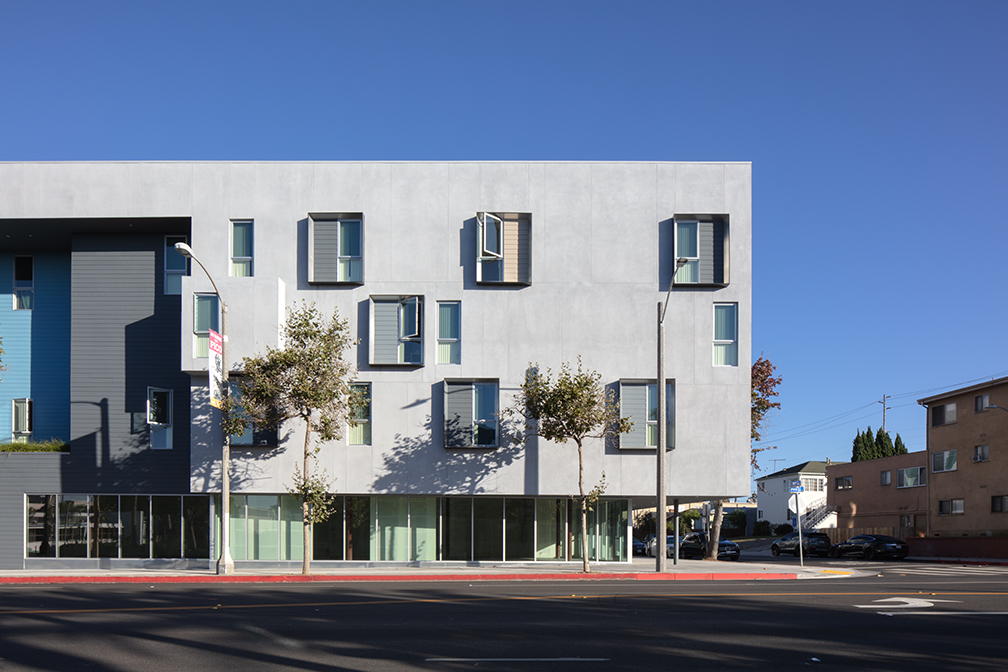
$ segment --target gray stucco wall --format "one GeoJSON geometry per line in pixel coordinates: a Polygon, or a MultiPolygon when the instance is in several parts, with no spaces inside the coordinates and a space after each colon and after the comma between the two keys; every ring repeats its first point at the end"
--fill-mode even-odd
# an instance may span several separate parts
{"type": "Polygon", "coordinates": [[[56,453],[0,453],[0,569],[22,569],[24,565],[25,545],[25,493],[55,493],[61,490],[61,463],[67,456],[56,453]]]}
{"type": "MultiPolygon", "coordinates": [[[[749,383],[751,304],[751,166],[745,163],[206,163],[0,164],[0,217],[191,216],[193,248],[213,275],[230,309],[229,342],[232,362],[276,341],[284,306],[306,298],[325,310],[338,309],[361,339],[357,358],[361,380],[373,382],[373,444],[348,447],[341,441],[323,447],[320,459],[342,493],[394,492],[568,495],[576,491],[576,448],[532,443],[526,450],[446,451],[442,445],[444,378],[500,379],[502,405],[508,404],[530,361],[554,368],[579,356],[611,386],[623,378],[655,378],[656,303],[663,299],[673,264],[671,218],[680,213],[726,215],[730,224],[730,284],[723,288],[674,288],[667,318],[667,375],[676,381],[677,448],[669,458],[669,494],[686,500],[749,494],[749,383]],[[489,287],[475,284],[476,211],[531,213],[532,286],[489,287]],[[317,286],[307,283],[308,213],[364,213],[364,283],[360,286],[317,286]],[[423,295],[426,302],[423,368],[368,367],[370,295],[423,295]],[[462,300],[462,364],[436,365],[436,300],[462,300]],[[738,303],[738,367],[712,365],[713,303],[738,303]],[[228,278],[229,219],[255,220],[255,278],[228,278]]],[[[218,490],[219,437],[206,403],[206,360],[192,359],[192,292],[212,289],[196,268],[183,283],[180,368],[192,374],[190,485],[194,491],[218,490]]],[[[591,484],[605,471],[609,495],[646,499],[654,488],[654,454],[598,444],[586,451],[586,475],[591,484]]],[[[283,450],[245,449],[235,454],[235,489],[240,492],[282,492],[297,461],[303,434],[293,425],[285,428],[283,450]]]]}

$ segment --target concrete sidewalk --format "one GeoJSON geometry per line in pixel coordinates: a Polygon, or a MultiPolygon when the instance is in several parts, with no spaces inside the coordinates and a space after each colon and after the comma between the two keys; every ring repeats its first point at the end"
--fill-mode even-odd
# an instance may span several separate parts
{"type": "Polygon", "coordinates": [[[825,571],[814,568],[799,569],[792,566],[771,563],[682,560],[675,566],[669,558],[666,573],[655,572],[655,560],[651,558],[635,558],[631,563],[592,563],[590,574],[582,573],[580,563],[493,564],[467,565],[435,563],[423,563],[407,565],[385,565],[373,562],[368,567],[354,566],[346,567],[316,566],[310,576],[300,575],[300,568],[266,569],[239,563],[234,576],[219,576],[211,569],[168,570],[146,569],[100,569],[0,570],[0,585],[33,584],[128,583],[268,583],[397,581],[402,582],[545,581],[590,581],[609,580],[632,581],[687,581],[710,580],[726,581],[791,580],[801,578],[833,578],[857,574],[850,571],[825,571]]]}

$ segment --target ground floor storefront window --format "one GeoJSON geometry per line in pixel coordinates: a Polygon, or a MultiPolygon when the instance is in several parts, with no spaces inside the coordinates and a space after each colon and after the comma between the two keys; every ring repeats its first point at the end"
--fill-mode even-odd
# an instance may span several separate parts
{"type": "MultiPolygon", "coordinates": [[[[561,561],[581,559],[581,519],[578,505],[566,498],[499,497],[373,496],[335,496],[330,518],[314,525],[311,538],[313,560],[385,562],[445,561],[561,561]]],[[[222,521],[219,495],[109,495],[31,494],[26,496],[26,558],[207,559],[218,556],[222,521]]],[[[230,554],[235,561],[300,561],[303,557],[303,519],[300,501],[290,495],[240,494],[229,498],[230,554]]],[[[624,499],[600,499],[588,512],[588,550],[592,561],[626,561],[628,557],[628,501],[624,499]]]]}

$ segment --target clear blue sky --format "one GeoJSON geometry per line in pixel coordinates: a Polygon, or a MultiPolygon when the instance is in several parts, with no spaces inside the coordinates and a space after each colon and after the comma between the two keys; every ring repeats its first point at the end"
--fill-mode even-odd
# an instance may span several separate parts
{"type": "Polygon", "coordinates": [[[753,354],[770,357],[785,380],[768,440],[779,448],[762,459],[763,473],[811,459],[848,460],[856,429],[881,425],[881,395],[892,395],[887,424],[913,450],[924,449],[925,416],[915,399],[948,387],[1008,374],[1008,281],[1006,271],[1008,175],[1008,2],[545,2],[22,2],[0,1],[0,160],[741,160],[753,162],[753,354]]]}

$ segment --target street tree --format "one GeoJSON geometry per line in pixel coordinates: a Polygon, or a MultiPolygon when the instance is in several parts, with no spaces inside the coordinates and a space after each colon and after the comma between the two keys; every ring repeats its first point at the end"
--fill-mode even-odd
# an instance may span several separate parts
{"type": "Polygon", "coordinates": [[[619,434],[630,430],[634,424],[628,418],[620,418],[619,406],[612,392],[602,387],[600,374],[594,371],[584,371],[580,358],[575,372],[568,363],[563,363],[555,379],[550,369],[543,373],[537,365],[530,364],[513,404],[502,413],[515,440],[524,444],[533,436],[560,444],[572,441],[576,444],[578,456],[578,495],[571,498],[579,504],[581,524],[581,551],[584,572],[589,572],[587,510],[593,506],[605,488],[605,472],[600,473],[600,483],[590,490],[585,490],[584,453],[587,444],[596,445],[589,440],[603,441],[617,438],[619,434]]]}
{"type": "MultiPolygon", "coordinates": [[[[762,354],[751,366],[751,470],[760,471],[757,460],[759,453],[777,448],[774,446],[756,446],[761,441],[766,428],[769,412],[780,409],[781,403],[775,399],[779,394],[776,387],[782,383],[782,376],[775,375],[776,367],[762,354]]],[[[714,512],[705,560],[717,560],[718,544],[722,524],[724,499],[714,500],[714,512]]]]}
{"type": "Polygon", "coordinates": [[[239,394],[229,395],[225,407],[225,425],[228,433],[240,433],[251,424],[260,428],[278,428],[284,421],[299,420],[304,425],[303,464],[295,469],[287,492],[301,500],[303,515],[303,574],[310,574],[312,525],[329,518],[333,500],[331,484],[323,469],[312,469],[322,442],[338,440],[358,399],[351,383],[357,371],[349,355],[356,342],[350,335],[347,321],[339,317],[338,311],[327,317],[312,302],[289,308],[286,322],[282,328],[282,348],[267,347],[264,354],[242,358],[239,394]]]}

